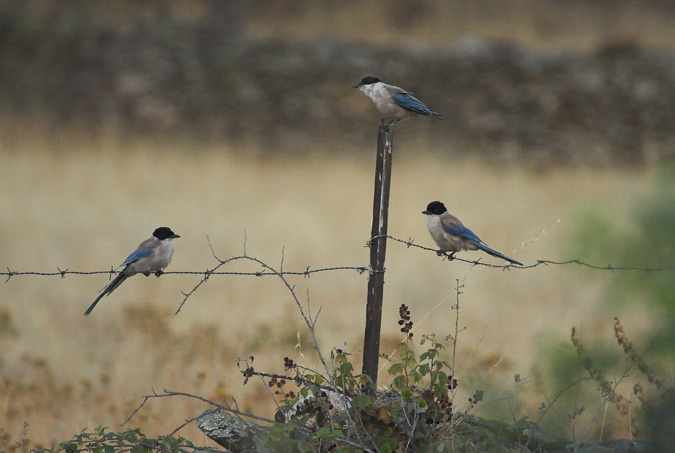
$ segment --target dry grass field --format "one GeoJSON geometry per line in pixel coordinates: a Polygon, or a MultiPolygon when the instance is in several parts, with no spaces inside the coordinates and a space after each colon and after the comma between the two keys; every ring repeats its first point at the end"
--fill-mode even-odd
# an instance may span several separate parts
{"type": "MultiPolygon", "coordinates": [[[[49,142],[28,135],[24,141],[3,147],[0,158],[0,267],[15,271],[106,270],[119,264],[155,227],[167,225],[180,235],[170,270],[205,270],[214,265],[206,235],[221,258],[242,254],[245,236],[247,253],[277,267],[284,250],[284,270],[334,266],[367,266],[368,252],[364,246],[370,231],[374,149],[318,158],[241,158],[245,151],[225,146],[197,149],[171,143],[119,144],[111,142],[83,143],[66,135],[49,142]]],[[[115,431],[149,392],[167,389],[198,394],[214,399],[236,397],[241,408],[271,417],[274,405],[262,384],[254,380],[244,387],[235,363],[237,357],[255,356],[256,370],[281,371],[284,355],[310,366],[317,365],[298,311],[280,282],[274,278],[213,276],[174,317],[183,295],[200,280],[192,274],[130,279],[85,318],[82,313],[109,279],[104,275],[68,277],[15,276],[0,286],[0,407],[1,447],[8,449],[23,437],[31,447],[48,447],[87,427],[110,426],[115,431]]],[[[655,320],[646,309],[608,307],[603,295],[612,274],[560,265],[508,272],[442,260],[434,254],[393,242],[388,247],[382,350],[389,353],[401,338],[396,321],[399,304],[408,304],[418,333],[453,334],[456,279],[464,285],[461,303],[457,371],[462,399],[479,388],[486,389],[485,413],[507,413],[507,402],[513,395],[513,374],[522,375],[516,415],[535,414],[537,406],[560,390],[546,383],[550,349],[568,343],[570,328],[576,325],[588,340],[611,343],[613,316],[620,316],[636,344],[655,320]]],[[[454,161],[423,150],[395,148],[389,234],[432,247],[421,212],[429,201],[440,199],[491,246],[527,264],[542,259],[586,258],[576,245],[579,220],[585,210],[601,207],[617,225],[630,225],[629,207],[655,187],[654,169],[620,169],[564,168],[536,174],[515,166],[494,168],[478,160],[454,161]]],[[[307,293],[313,310],[321,309],[317,334],[324,351],[345,346],[360,364],[367,277],[354,271],[338,271],[291,279],[303,301],[307,293]]],[[[147,435],[165,434],[206,407],[192,400],[162,399],[147,405],[126,427],[141,427],[147,435]]],[[[629,436],[628,422],[622,417],[604,435],[629,436]]],[[[210,442],[192,425],[180,433],[201,445],[210,442]]],[[[251,270],[255,267],[234,264],[225,270],[251,270]]],[[[402,135],[414,124],[406,122],[396,133],[402,135]]],[[[479,258],[479,251],[461,257],[479,258]]]]}

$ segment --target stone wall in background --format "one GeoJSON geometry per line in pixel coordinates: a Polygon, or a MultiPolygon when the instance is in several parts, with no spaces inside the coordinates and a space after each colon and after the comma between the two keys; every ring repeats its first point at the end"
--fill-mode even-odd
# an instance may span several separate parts
{"type": "Polygon", "coordinates": [[[235,32],[237,13],[222,11],[228,20],[177,21],[172,15],[138,19],[124,23],[87,22],[77,9],[58,9],[35,24],[12,9],[0,9],[0,119],[3,129],[38,118],[59,131],[72,125],[95,134],[113,130],[124,136],[177,138],[208,143],[248,143],[266,152],[309,153],[340,149],[350,152],[372,145],[379,115],[367,99],[349,87],[368,74],[406,88],[447,119],[443,123],[424,118],[400,124],[397,139],[437,152],[478,154],[493,159],[541,164],[633,164],[666,160],[675,155],[675,52],[664,50],[648,50],[629,43],[611,43],[591,54],[532,55],[510,44],[466,39],[450,53],[422,47],[381,48],[335,40],[296,44],[277,41],[249,42],[235,32]]]}

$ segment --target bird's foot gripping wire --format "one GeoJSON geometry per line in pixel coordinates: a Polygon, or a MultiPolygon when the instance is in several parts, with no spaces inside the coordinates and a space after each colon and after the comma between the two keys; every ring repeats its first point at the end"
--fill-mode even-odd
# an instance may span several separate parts
{"type": "Polygon", "coordinates": [[[448,252],[443,250],[439,250],[436,252],[438,256],[443,256],[449,261],[451,261],[455,259],[455,253],[457,252],[452,252],[448,253],[448,252]]]}
{"type": "Polygon", "coordinates": [[[161,270],[159,270],[154,273],[156,277],[160,277],[164,272],[161,270]]]}

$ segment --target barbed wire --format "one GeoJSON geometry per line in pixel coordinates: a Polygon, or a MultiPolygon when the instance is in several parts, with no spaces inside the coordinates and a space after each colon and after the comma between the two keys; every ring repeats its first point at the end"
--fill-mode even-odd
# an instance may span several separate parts
{"type": "MultiPolygon", "coordinates": [[[[579,259],[575,259],[563,261],[543,260],[537,260],[535,264],[521,266],[512,264],[502,265],[493,264],[482,262],[480,258],[476,260],[469,260],[457,257],[453,253],[449,253],[423,246],[414,243],[414,239],[410,238],[405,240],[388,235],[386,237],[396,242],[405,244],[408,248],[412,247],[433,252],[447,260],[463,262],[475,266],[481,266],[506,270],[517,269],[521,270],[534,268],[547,265],[566,265],[573,264],[597,270],[618,271],[626,271],[659,272],[669,270],[674,270],[675,266],[647,267],[637,267],[615,266],[608,264],[603,266],[587,263],[579,259]]],[[[378,237],[375,235],[367,244],[378,237]]]]}
{"type": "MultiPolygon", "coordinates": [[[[440,250],[416,244],[413,238],[405,240],[387,234],[386,238],[396,242],[404,244],[407,248],[414,248],[435,253],[445,260],[462,262],[467,264],[505,270],[522,270],[551,265],[568,265],[572,264],[596,270],[612,271],[638,271],[650,273],[674,270],[675,266],[645,267],[630,266],[598,265],[585,262],[580,259],[573,259],[564,261],[546,260],[540,259],[533,264],[520,266],[512,264],[501,265],[484,262],[479,258],[475,260],[468,260],[440,250]]],[[[243,272],[239,271],[221,271],[214,269],[209,269],[202,271],[165,271],[160,275],[199,275],[207,278],[214,275],[247,276],[261,277],[270,276],[302,276],[308,278],[311,274],[335,271],[355,271],[360,274],[374,272],[367,266],[336,266],[313,269],[309,265],[302,271],[288,271],[282,270],[274,272],[265,268],[260,271],[243,272]]],[[[6,271],[0,272],[0,276],[6,276],[5,284],[13,277],[20,276],[43,276],[50,277],[57,276],[64,278],[69,275],[98,275],[105,274],[112,277],[121,272],[115,269],[94,271],[82,271],[58,268],[54,272],[38,271],[13,271],[7,266],[6,271]]],[[[243,258],[252,258],[245,255],[225,260],[228,262],[243,258]]],[[[375,236],[365,243],[367,247],[379,236],[375,236]]]]}
{"type": "MultiPolygon", "coordinates": [[[[227,271],[213,271],[209,270],[201,271],[162,271],[160,275],[220,275],[253,276],[258,277],[267,276],[292,275],[309,277],[311,274],[330,271],[345,270],[354,270],[361,274],[369,270],[367,266],[338,266],[315,269],[311,269],[310,265],[303,271],[286,271],[274,273],[268,270],[247,272],[227,271]]],[[[95,275],[106,274],[112,277],[121,272],[113,268],[109,270],[101,271],[78,271],[67,269],[63,270],[57,267],[57,271],[51,272],[27,271],[12,271],[8,266],[6,272],[0,272],[0,276],[7,276],[6,283],[11,278],[17,276],[59,276],[64,279],[67,275],[95,275]]]]}

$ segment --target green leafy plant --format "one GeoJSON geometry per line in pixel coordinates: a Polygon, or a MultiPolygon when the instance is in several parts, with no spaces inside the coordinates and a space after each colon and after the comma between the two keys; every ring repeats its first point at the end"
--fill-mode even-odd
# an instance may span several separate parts
{"type": "Polygon", "coordinates": [[[138,429],[131,429],[121,432],[108,431],[107,427],[99,426],[92,433],[85,430],[73,436],[71,440],[61,443],[44,452],[57,452],[72,453],[80,451],[88,451],[94,453],[112,453],[120,451],[129,451],[135,453],[161,452],[166,453],[187,453],[197,451],[214,450],[210,447],[199,447],[194,445],[189,441],[181,437],[175,437],[171,435],[148,438],[138,429]]]}
{"type": "MultiPolygon", "coordinates": [[[[246,381],[254,376],[260,376],[278,401],[277,424],[270,428],[263,441],[264,446],[271,449],[288,448],[300,451],[312,450],[325,451],[360,451],[364,449],[392,452],[402,447],[406,449],[413,445],[424,445],[432,440],[434,428],[443,425],[449,428],[453,423],[453,399],[458,380],[453,377],[451,364],[442,358],[445,347],[434,334],[422,336],[420,344],[426,348],[419,354],[415,352],[409,308],[403,304],[399,309],[401,330],[406,336],[395,351],[388,373],[393,378],[389,391],[376,392],[367,376],[355,373],[350,354],[341,348],[332,350],[330,356],[331,374],[325,375],[297,364],[288,357],[284,357],[284,369],[295,376],[256,372],[250,364],[250,357],[246,362],[246,368],[243,372],[246,381]],[[292,383],[298,387],[297,391],[290,391],[285,388],[292,383]]],[[[470,409],[483,398],[479,390],[469,401],[470,409]]]]}
{"type": "Polygon", "coordinates": [[[410,318],[410,311],[406,305],[402,304],[399,310],[401,330],[406,334],[405,339],[397,349],[401,361],[391,365],[388,370],[389,375],[393,376],[392,388],[399,393],[403,401],[414,404],[416,412],[427,412],[427,420],[437,423],[444,417],[448,420],[452,418],[452,398],[451,391],[457,387],[457,379],[452,377],[452,367],[447,361],[441,360],[441,352],[446,348],[433,334],[422,336],[421,345],[429,344],[428,349],[417,358],[413,349],[413,337],[412,328],[413,324],[410,318]]]}

